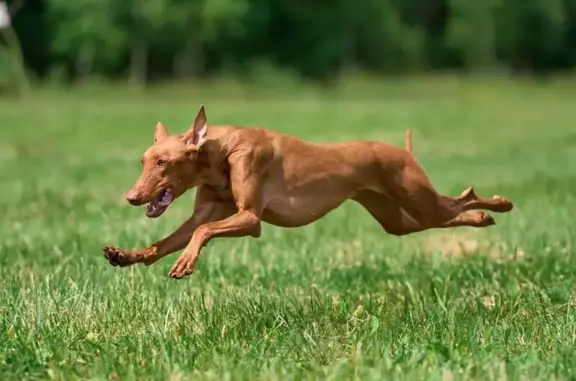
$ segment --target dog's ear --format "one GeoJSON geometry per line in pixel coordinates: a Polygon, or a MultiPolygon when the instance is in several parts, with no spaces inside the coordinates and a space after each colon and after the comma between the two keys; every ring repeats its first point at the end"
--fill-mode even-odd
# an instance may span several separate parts
{"type": "Polygon", "coordinates": [[[202,104],[193,123],[187,132],[183,134],[182,140],[188,147],[197,149],[201,147],[206,140],[208,127],[206,115],[204,106],[202,104]]]}
{"type": "Polygon", "coordinates": [[[160,122],[158,122],[155,129],[154,140],[155,143],[164,139],[168,136],[167,130],[166,129],[164,125],[160,122]]]}

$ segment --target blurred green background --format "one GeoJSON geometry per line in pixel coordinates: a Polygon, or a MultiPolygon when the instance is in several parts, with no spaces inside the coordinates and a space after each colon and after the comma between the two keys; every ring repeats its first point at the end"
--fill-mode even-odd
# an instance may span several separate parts
{"type": "MultiPolygon", "coordinates": [[[[140,84],[159,79],[192,78],[227,74],[236,75],[244,80],[273,73],[331,83],[344,73],[363,71],[381,74],[422,71],[495,71],[501,73],[528,73],[543,74],[572,68],[576,63],[576,0],[354,0],[121,0],[9,0],[7,4],[14,15],[13,25],[21,43],[24,62],[33,78],[65,81],[91,77],[114,79],[127,79],[140,84]]],[[[0,65],[0,79],[7,83],[12,74],[6,61],[0,65]]]]}

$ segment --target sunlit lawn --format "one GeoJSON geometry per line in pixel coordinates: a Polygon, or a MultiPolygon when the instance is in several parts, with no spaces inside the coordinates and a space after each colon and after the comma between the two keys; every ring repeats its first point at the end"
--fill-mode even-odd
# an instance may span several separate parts
{"type": "Polygon", "coordinates": [[[4,380],[39,379],[280,380],[485,379],[573,379],[576,375],[576,314],[573,295],[576,278],[575,224],[576,156],[576,88],[561,84],[551,85],[475,80],[448,79],[352,84],[338,92],[324,93],[298,88],[261,91],[202,86],[155,89],[143,94],[119,88],[38,92],[30,103],[0,100],[0,378],[4,380]],[[498,224],[488,229],[436,230],[400,238],[386,235],[364,210],[351,202],[309,227],[288,230],[265,225],[262,238],[217,240],[204,249],[195,274],[179,282],[166,276],[176,254],[151,267],[112,268],[101,255],[104,244],[131,248],[149,244],[170,232],[192,212],[193,193],[181,197],[160,220],[146,220],[142,209],[129,206],[122,197],[138,177],[140,154],[152,141],[154,124],[161,119],[173,132],[186,130],[201,102],[205,104],[210,122],[265,126],[317,141],[339,141],[349,139],[381,139],[402,145],[405,128],[413,128],[414,151],[439,190],[455,195],[471,184],[482,195],[500,194],[511,198],[517,206],[509,215],[494,215],[498,224]]]}

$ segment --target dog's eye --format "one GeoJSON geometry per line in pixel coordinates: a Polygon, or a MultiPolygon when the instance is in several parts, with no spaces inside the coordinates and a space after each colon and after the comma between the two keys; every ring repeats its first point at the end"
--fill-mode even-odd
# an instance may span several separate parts
{"type": "Polygon", "coordinates": [[[167,162],[166,160],[160,159],[157,161],[157,165],[161,167],[162,167],[166,166],[167,162]]]}

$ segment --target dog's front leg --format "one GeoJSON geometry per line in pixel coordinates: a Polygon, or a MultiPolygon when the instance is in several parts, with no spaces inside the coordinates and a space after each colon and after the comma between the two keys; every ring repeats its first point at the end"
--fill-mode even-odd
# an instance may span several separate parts
{"type": "Polygon", "coordinates": [[[144,248],[129,250],[125,250],[117,247],[109,246],[105,246],[103,250],[105,257],[112,266],[118,266],[123,267],[138,263],[142,263],[150,265],[163,257],[183,248],[187,245],[195,229],[200,225],[202,218],[195,214],[185,222],[175,231],[166,237],[144,248]]]}
{"type": "Polygon", "coordinates": [[[149,265],[174,252],[183,249],[189,243],[194,232],[198,227],[206,223],[223,219],[234,214],[237,210],[233,202],[221,200],[210,188],[201,187],[198,191],[196,197],[194,211],[193,215],[176,230],[171,234],[147,247],[133,250],[124,250],[116,247],[108,246],[104,247],[104,255],[111,265],[124,267],[137,263],[142,263],[149,265]]]}
{"type": "Polygon", "coordinates": [[[180,279],[187,275],[191,274],[200,254],[201,248],[207,244],[212,238],[219,237],[236,237],[251,236],[256,238],[260,236],[261,230],[260,220],[254,213],[247,211],[241,211],[226,219],[201,225],[194,233],[191,240],[170,271],[168,275],[173,278],[180,279]]]}
{"type": "Polygon", "coordinates": [[[251,236],[256,238],[261,235],[262,193],[262,175],[270,158],[267,151],[260,146],[250,146],[249,150],[236,152],[228,157],[230,168],[230,179],[232,195],[237,209],[236,213],[227,218],[201,225],[194,233],[189,243],[169,272],[170,277],[178,279],[191,274],[200,254],[200,250],[214,237],[236,237],[251,236]]]}

